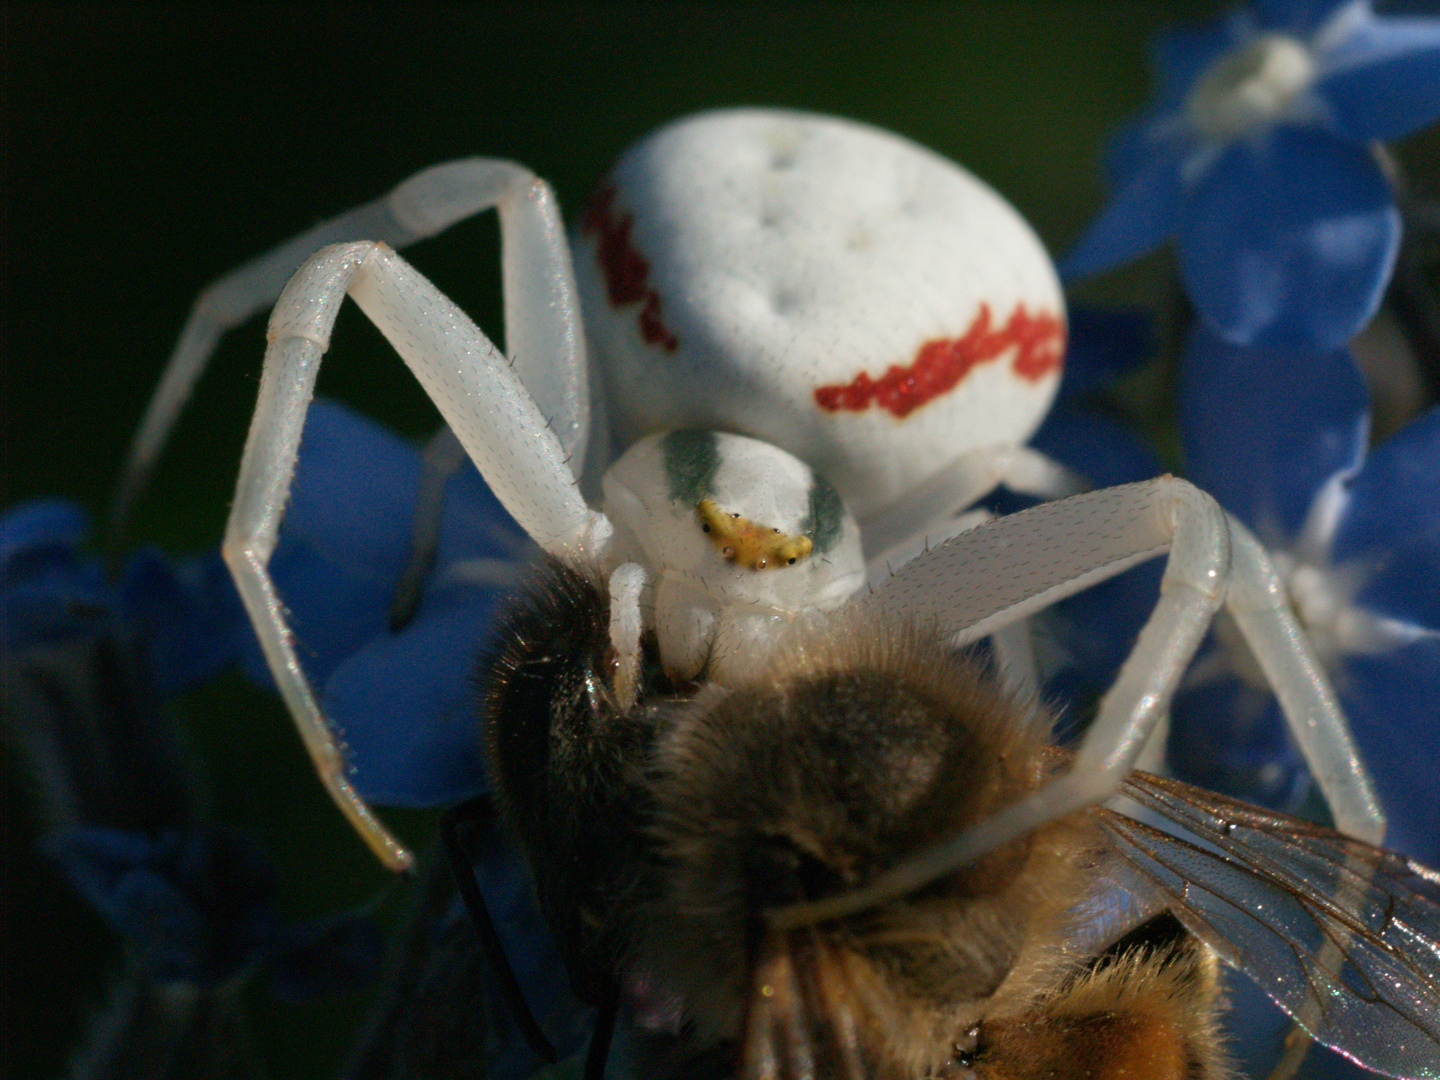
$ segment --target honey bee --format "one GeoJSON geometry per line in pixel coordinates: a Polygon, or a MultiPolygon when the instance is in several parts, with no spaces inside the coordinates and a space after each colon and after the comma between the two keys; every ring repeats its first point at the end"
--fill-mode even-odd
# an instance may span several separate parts
{"type": "Polygon", "coordinates": [[[796,628],[744,685],[672,683],[649,640],[634,692],[617,696],[605,581],[552,561],[503,622],[484,680],[486,730],[499,802],[531,859],[538,896],[581,999],[622,1003],[636,1031],[646,1071],[661,1076],[789,1080],[1019,1080],[1037,1077],[1219,1080],[1229,1074],[1221,1038],[1217,959],[1244,971],[1317,1038],[1371,1069],[1396,1077],[1440,1076],[1440,874],[1352,838],[1159,777],[1134,772],[1123,793],[1187,837],[1165,832],[1105,805],[1053,821],[896,898],[844,906],[846,898],[1068,769],[1068,753],[1050,743],[1051,713],[1004,690],[983,661],[957,653],[923,627],[838,617],[796,628]]]}

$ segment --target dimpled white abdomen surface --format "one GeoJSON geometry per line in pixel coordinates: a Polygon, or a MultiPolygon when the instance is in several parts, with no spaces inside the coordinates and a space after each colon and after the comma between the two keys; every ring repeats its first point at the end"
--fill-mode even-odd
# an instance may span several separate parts
{"type": "Polygon", "coordinates": [[[976,448],[1023,443],[1042,421],[1058,384],[1065,334],[1063,299],[1049,258],[1030,228],[1010,205],[964,169],[899,136],[853,122],[791,111],[738,110],[702,114],[664,127],[626,152],[599,188],[578,224],[574,256],[586,321],[622,448],[648,433],[677,428],[713,428],[761,438],[805,459],[834,483],[861,518],[914,487],[957,455],[976,448]]]}

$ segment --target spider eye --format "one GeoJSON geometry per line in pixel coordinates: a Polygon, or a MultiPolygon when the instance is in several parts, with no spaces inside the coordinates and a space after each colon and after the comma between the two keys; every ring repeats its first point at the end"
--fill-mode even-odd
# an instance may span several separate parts
{"type": "Polygon", "coordinates": [[[751,571],[793,565],[810,554],[815,543],[804,535],[788,535],[778,527],[764,525],[746,518],[738,512],[724,511],[711,499],[702,499],[696,506],[696,513],[702,532],[708,535],[726,561],[740,564],[751,571]]]}

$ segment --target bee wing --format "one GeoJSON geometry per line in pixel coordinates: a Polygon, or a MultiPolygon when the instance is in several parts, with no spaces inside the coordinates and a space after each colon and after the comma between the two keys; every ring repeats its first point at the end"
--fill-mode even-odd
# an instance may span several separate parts
{"type": "Polygon", "coordinates": [[[1118,854],[1108,869],[1119,885],[1143,899],[1158,900],[1229,964],[1244,971],[1311,1034],[1368,1068],[1397,1077],[1440,1077],[1440,874],[1402,857],[1314,824],[1263,810],[1172,780],[1135,772],[1124,785],[1124,793],[1195,836],[1200,845],[1161,831],[1106,808],[1094,811],[1118,854]]]}

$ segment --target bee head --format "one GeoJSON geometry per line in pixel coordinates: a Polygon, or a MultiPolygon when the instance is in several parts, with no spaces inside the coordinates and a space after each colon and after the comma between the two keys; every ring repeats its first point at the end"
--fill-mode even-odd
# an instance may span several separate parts
{"type": "MultiPolygon", "coordinates": [[[[1004,694],[979,662],[958,656],[922,632],[904,628],[835,626],[829,635],[806,634],[802,648],[782,647],[757,679],[732,689],[711,685],[667,715],[656,745],[652,839],[660,868],[648,925],[664,927],[661,939],[642,956],[685,998],[702,1001],[695,1013],[735,1029],[745,1005],[757,956],[774,955],[776,943],[765,914],[798,901],[819,899],[861,886],[924,846],[964,829],[1039,786],[1047,769],[1041,732],[1050,717],[1004,694]]],[[[914,995],[936,1008],[993,993],[1013,966],[1028,921],[1037,908],[1038,880],[1050,870],[1049,848],[1026,836],[899,901],[815,928],[823,940],[805,955],[830,957],[827,970],[885,983],[885,994],[914,995]]]]}

